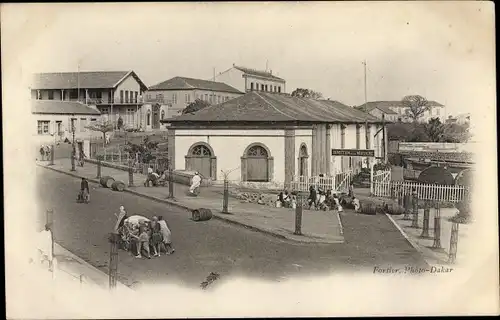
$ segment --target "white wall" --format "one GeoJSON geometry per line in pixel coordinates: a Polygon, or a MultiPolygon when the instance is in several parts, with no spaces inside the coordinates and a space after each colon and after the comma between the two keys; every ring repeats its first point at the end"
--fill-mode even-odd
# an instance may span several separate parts
{"type": "Polygon", "coordinates": [[[258,92],[259,91],[263,91],[263,90],[260,85],[268,85],[268,92],[278,92],[276,87],[276,91],[274,91],[274,86],[279,87],[281,87],[281,93],[285,93],[285,84],[281,82],[270,80],[266,80],[256,77],[252,77],[251,75],[247,75],[247,89],[250,90],[251,88],[251,84],[253,81],[254,85],[254,90],[256,90],[256,85],[258,82],[259,86],[258,92]],[[270,87],[272,84],[273,88],[271,89],[270,87]]]}
{"type": "Polygon", "coordinates": [[[229,179],[241,181],[241,159],[246,148],[252,143],[258,142],[262,143],[269,149],[274,160],[274,173],[273,180],[279,182],[284,181],[285,176],[284,167],[284,130],[206,130],[200,129],[182,130],[176,129],[175,136],[175,170],[185,170],[185,158],[189,149],[194,143],[201,142],[207,143],[212,147],[217,158],[217,180],[223,180],[223,176],[220,170],[231,170],[239,168],[230,174],[229,179]]]}
{"type": "Polygon", "coordinates": [[[220,82],[222,82],[235,88],[242,92],[245,92],[245,78],[242,77],[243,73],[243,72],[234,68],[232,68],[227,71],[219,74],[215,76],[215,81],[220,82]]]}
{"type": "Polygon", "coordinates": [[[309,158],[307,159],[307,163],[308,175],[312,174],[311,173],[311,169],[312,147],[312,129],[296,129],[295,132],[295,168],[294,175],[298,175],[299,171],[299,162],[300,148],[303,143],[306,145],[309,158]]]}
{"type": "MultiPolygon", "coordinates": [[[[138,97],[141,93],[141,89],[140,85],[132,75],[129,75],[126,79],[119,84],[115,90],[114,95],[115,103],[119,103],[120,101],[120,91],[123,90],[123,102],[125,102],[125,91],[139,92],[138,93],[138,97]]],[[[131,101],[130,98],[130,92],[129,95],[129,102],[131,101]]],[[[133,93],[133,97],[135,98],[135,93],[133,93]]]]}
{"type": "Polygon", "coordinates": [[[54,136],[50,135],[57,131],[57,121],[61,121],[61,130],[63,133],[61,137],[56,136],[56,140],[64,140],[67,136],[68,140],[72,138],[70,118],[76,118],[75,125],[75,139],[82,139],[92,137],[102,137],[102,133],[90,130],[86,128],[82,128],[82,125],[88,125],[91,123],[91,119],[96,119],[97,122],[101,121],[100,115],[74,115],[76,116],[68,115],[46,114],[32,114],[33,124],[31,131],[34,140],[49,143],[54,141],[54,136]],[[38,134],[38,121],[50,121],[49,126],[49,133],[45,134],[38,134]],[[86,119],[83,122],[82,119],[86,119]]]}

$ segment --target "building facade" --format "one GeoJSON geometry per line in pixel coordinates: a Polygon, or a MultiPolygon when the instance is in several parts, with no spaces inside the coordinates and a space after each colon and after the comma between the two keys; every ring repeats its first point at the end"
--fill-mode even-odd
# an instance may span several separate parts
{"type": "Polygon", "coordinates": [[[219,104],[237,97],[244,95],[242,92],[224,83],[197,79],[182,77],[175,77],[150,87],[146,93],[145,99],[146,103],[155,103],[169,110],[161,120],[180,115],[182,111],[188,105],[198,99],[208,102],[212,105],[219,104]]]}
{"type": "Polygon", "coordinates": [[[72,140],[72,128],[74,128],[76,139],[87,139],[93,137],[102,137],[102,133],[90,130],[86,128],[89,125],[101,121],[101,114],[96,108],[92,108],[79,102],[68,101],[48,100],[31,100],[31,111],[33,122],[32,131],[33,141],[37,143],[49,143],[63,141],[66,139],[72,140]]]}
{"type": "Polygon", "coordinates": [[[33,100],[62,101],[79,102],[97,108],[103,116],[101,121],[110,121],[116,125],[119,118],[122,118],[125,128],[134,128],[153,129],[153,124],[147,125],[147,110],[143,110],[143,101],[142,97],[147,88],[134,71],[118,71],[108,72],[100,71],[98,72],[78,72],[56,73],[47,73],[35,74],[33,84],[31,88],[31,96],[33,100]]]}
{"type": "MultiPolygon", "coordinates": [[[[358,109],[371,114],[380,119],[384,115],[388,121],[395,121],[410,122],[413,120],[407,116],[408,107],[405,106],[402,101],[372,101],[357,107],[358,109]]],[[[432,118],[439,118],[442,123],[446,121],[445,109],[443,105],[435,101],[429,101],[429,110],[424,112],[418,120],[420,122],[428,122],[432,118]]]]}
{"type": "Polygon", "coordinates": [[[256,70],[239,66],[233,65],[233,67],[215,76],[215,81],[219,81],[227,84],[237,89],[242,92],[259,91],[281,93],[286,93],[286,81],[272,74],[272,71],[269,72],[256,70]]]}
{"type": "MultiPolygon", "coordinates": [[[[291,97],[287,95],[258,92],[250,92],[241,97],[211,108],[201,110],[193,114],[187,114],[165,121],[169,123],[169,150],[175,170],[198,171],[206,178],[219,181],[224,179],[224,172],[230,172],[227,179],[240,182],[256,182],[265,184],[288,183],[296,176],[316,176],[320,174],[332,175],[336,173],[360,169],[364,162],[368,165],[367,158],[355,157],[332,156],[332,149],[374,149],[376,157],[383,158],[383,142],[381,134],[375,135],[382,124],[380,120],[370,115],[334,101],[319,100],[291,97]],[[230,112],[237,108],[238,112],[230,112]]],[[[370,158],[372,162],[378,160],[370,158]]]]}

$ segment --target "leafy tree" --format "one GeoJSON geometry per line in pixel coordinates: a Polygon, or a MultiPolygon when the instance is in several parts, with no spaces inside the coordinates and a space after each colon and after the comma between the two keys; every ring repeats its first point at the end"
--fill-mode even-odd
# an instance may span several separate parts
{"type": "Polygon", "coordinates": [[[419,95],[408,95],[410,96],[405,96],[402,100],[403,105],[406,109],[406,116],[414,122],[418,121],[420,117],[422,117],[425,112],[430,110],[430,105],[426,98],[419,95]]]}
{"type": "Polygon", "coordinates": [[[314,91],[315,90],[300,88],[298,88],[292,92],[291,95],[291,96],[295,97],[304,98],[318,99],[322,99],[323,97],[322,93],[314,91]]]}
{"type": "Polygon", "coordinates": [[[465,124],[447,123],[449,124],[445,124],[444,133],[444,142],[457,143],[464,143],[468,141],[471,137],[471,135],[469,129],[469,124],[465,124]]]}
{"type": "Polygon", "coordinates": [[[117,126],[118,130],[121,130],[123,128],[124,124],[123,118],[120,115],[117,121],[117,126]]]}
{"type": "Polygon", "coordinates": [[[129,153],[130,158],[134,158],[136,154],[139,154],[139,162],[145,163],[149,163],[151,161],[155,159],[155,157],[152,153],[158,149],[159,142],[151,141],[147,135],[141,143],[137,144],[129,142],[126,144],[124,150],[129,153]]]}
{"type": "Polygon", "coordinates": [[[92,131],[97,131],[102,133],[103,135],[103,146],[105,145],[106,141],[106,133],[109,132],[113,131],[114,127],[112,123],[108,121],[105,121],[101,123],[97,123],[86,126],[86,128],[92,131]]]}
{"type": "Polygon", "coordinates": [[[445,127],[438,118],[431,118],[428,123],[424,125],[425,132],[431,143],[432,142],[444,142],[444,137],[445,127]]]}
{"type": "Polygon", "coordinates": [[[203,109],[210,106],[210,103],[207,102],[200,99],[196,99],[194,102],[190,103],[187,107],[182,110],[182,114],[184,114],[193,113],[203,109]]]}

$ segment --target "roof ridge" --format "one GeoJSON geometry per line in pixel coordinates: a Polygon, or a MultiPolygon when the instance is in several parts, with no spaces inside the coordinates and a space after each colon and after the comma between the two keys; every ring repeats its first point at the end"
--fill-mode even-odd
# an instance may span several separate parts
{"type": "Polygon", "coordinates": [[[254,91],[258,96],[262,98],[265,102],[277,111],[282,114],[289,118],[291,118],[293,121],[293,117],[285,113],[278,109],[273,105],[266,99],[264,98],[266,97],[261,96],[259,92],[254,91]]]}

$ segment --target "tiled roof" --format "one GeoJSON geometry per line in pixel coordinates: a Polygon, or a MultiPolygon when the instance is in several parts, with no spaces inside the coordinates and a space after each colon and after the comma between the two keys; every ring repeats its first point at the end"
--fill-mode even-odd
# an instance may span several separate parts
{"type": "Polygon", "coordinates": [[[54,73],[43,73],[35,74],[33,82],[32,89],[77,89],[77,87],[91,89],[110,89],[115,87],[130,74],[138,81],[145,91],[147,87],[133,71],[93,71],[91,72],[76,72],[54,73]]]}
{"type": "MultiPolygon", "coordinates": [[[[369,112],[374,109],[377,108],[387,113],[389,112],[384,111],[390,109],[390,107],[404,107],[404,105],[402,101],[373,101],[359,106],[356,108],[365,110],[365,112],[369,112]]],[[[430,106],[433,107],[443,107],[445,106],[435,101],[428,101],[430,106]]]]}
{"type": "Polygon", "coordinates": [[[373,116],[345,105],[337,101],[321,100],[293,97],[289,95],[253,91],[242,96],[217,105],[211,106],[191,114],[182,115],[165,121],[174,123],[185,122],[291,122],[299,121],[303,122],[324,123],[379,123],[382,121],[373,116]]]}
{"type": "Polygon", "coordinates": [[[233,65],[235,66],[232,66],[236,69],[241,71],[247,74],[262,77],[268,78],[274,80],[276,80],[285,81],[285,80],[276,76],[269,72],[252,69],[240,66],[233,65]]]}
{"type": "Polygon", "coordinates": [[[383,105],[379,105],[373,104],[371,105],[365,106],[365,105],[357,107],[356,107],[357,109],[368,113],[375,109],[379,109],[381,111],[386,114],[398,114],[387,106],[383,105]]]}
{"type": "Polygon", "coordinates": [[[100,112],[82,103],[74,101],[45,100],[32,100],[32,113],[41,114],[75,114],[96,115],[100,115],[100,112]]]}
{"type": "Polygon", "coordinates": [[[212,91],[232,93],[239,93],[243,94],[242,92],[224,83],[205,80],[197,79],[182,77],[175,77],[150,87],[148,90],[189,90],[196,89],[212,91]]]}

